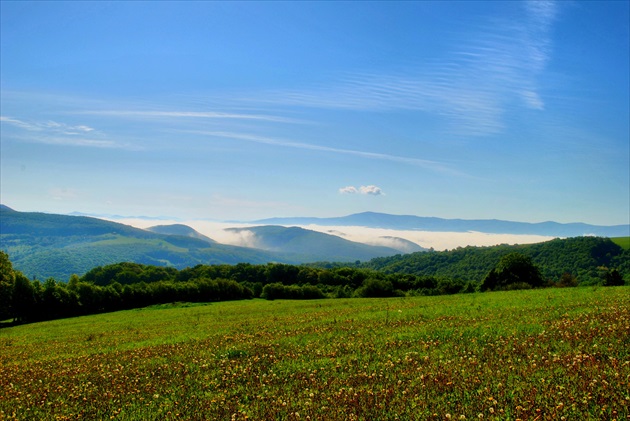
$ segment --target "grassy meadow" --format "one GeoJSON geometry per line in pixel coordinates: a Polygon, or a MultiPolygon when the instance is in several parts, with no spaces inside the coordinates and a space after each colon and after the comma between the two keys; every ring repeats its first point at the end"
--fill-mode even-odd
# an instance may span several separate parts
{"type": "Polygon", "coordinates": [[[169,305],[31,324],[0,329],[0,420],[71,420],[75,419],[158,420],[184,419],[201,420],[424,420],[428,419],[541,420],[630,420],[630,287],[549,289],[431,297],[375,299],[336,299],[309,301],[272,301],[256,300],[195,305],[169,305]]]}
{"type": "Polygon", "coordinates": [[[616,237],[611,239],[613,242],[621,247],[626,250],[630,250],[630,237],[616,237]]]}

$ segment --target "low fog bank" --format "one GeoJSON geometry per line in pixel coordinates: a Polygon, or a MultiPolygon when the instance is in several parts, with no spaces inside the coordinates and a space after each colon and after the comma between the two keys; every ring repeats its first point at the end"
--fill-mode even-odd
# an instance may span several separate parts
{"type": "Polygon", "coordinates": [[[338,235],[352,241],[394,247],[396,241],[393,237],[401,238],[410,241],[428,249],[432,248],[438,251],[468,246],[490,246],[500,244],[527,244],[547,241],[555,238],[550,236],[505,234],[492,234],[476,232],[437,232],[406,230],[398,230],[352,226],[332,227],[309,225],[302,228],[338,235]]]}
{"type": "MultiPolygon", "coordinates": [[[[476,232],[438,232],[373,228],[352,226],[337,226],[303,225],[302,228],[337,236],[352,241],[373,245],[385,246],[403,250],[409,250],[401,239],[410,241],[424,248],[440,251],[469,246],[491,246],[501,244],[526,244],[537,243],[552,240],[552,236],[512,234],[495,234],[476,232]]],[[[245,230],[237,232],[225,230],[229,228],[246,228],[260,225],[205,221],[201,220],[179,221],[172,220],[112,219],[113,221],[144,229],[157,225],[184,224],[220,243],[245,247],[260,248],[258,239],[253,232],[245,230]]]]}
{"type": "Polygon", "coordinates": [[[149,228],[158,225],[184,224],[190,227],[202,234],[222,244],[254,248],[260,248],[260,241],[252,231],[229,231],[228,228],[244,228],[258,226],[250,224],[234,223],[217,222],[201,220],[152,220],[129,218],[123,218],[121,219],[109,219],[109,220],[120,223],[143,229],[149,228]]]}

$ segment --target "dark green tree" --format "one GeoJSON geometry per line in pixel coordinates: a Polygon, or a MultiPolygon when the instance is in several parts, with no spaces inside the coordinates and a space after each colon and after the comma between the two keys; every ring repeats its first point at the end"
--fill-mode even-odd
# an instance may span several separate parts
{"type": "Polygon", "coordinates": [[[558,287],[575,287],[579,284],[575,276],[568,272],[564,272],[559,280],[556,285],[558,287]]]}
{"type": "Polygon", "coordinates": [[[42,300],[41,304],[44,314],[43,312],[45,318],[50,319],[72,316],[77,314],[79,306],[79,300],[76,292],[67,288],[65,283],[58,282],[53,278],[49,278],[43,283],[42,300]]]}
{"type": "Polygon", "coordinates": [[[488,274],[483,281],[480,291],[533,288],[542,287],[545,283],[538,267],[534,265],[532,261],[529,257],[519,253],[513,252],[502,257],[498,263],[488,274]]]}
{"type": "Polygon", "coordinates": [[[618,270],[614,269],[605,272],[603,286],[621,286],[625,285],[623,277],[621,275],[618,270]]]}
{"type": "Polygon", "coordinates": [[[261,295],[262,298],[269,300],[273,300],[277,299],[284,298],[284,285],[279,282],[271,283],[264,286],[261,295]]]}
{"type": "Polygon", "coordinates": [[[395,291],[391,282],[386,280],[375,278],[377,277],[372,277],[365,280],[360,288],[356,290],[355,294],[359,297],[389,297],[397,295],[395,291]]]}
{"type": "Polygon", "coordinates": [[[76,291],[78,287],[80,280],[79,276],[75,274],[71,275],[68,282],[67,287],[69,290],[76,291]]]}
{"type": "Polygon", "coordinates": [[[13,269],[12,264],[7,253],[0,251],[0,321],[4,320],[12,316],[12,299],[15,280],[15,273],[13,269]]]}
{"type": "Polygon", "coordinates": [[[15,321],[20,322],[28,321],[34,318],[33,313],[37,303],[33,286],[27,277],[19,271],[15,273],[15,281],[12,300],[13,302],[13,316],[15,321]]]}

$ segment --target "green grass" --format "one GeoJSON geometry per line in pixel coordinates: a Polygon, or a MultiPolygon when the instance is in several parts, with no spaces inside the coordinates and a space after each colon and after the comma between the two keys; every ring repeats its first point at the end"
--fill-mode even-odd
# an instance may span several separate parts
{"type": "Polygon", "coordinates": [[[302,301],[264,301],[226,302],[203,305],[177,304],[0,329],[0,419],[85,419],[152,420],[174,419],[331,420],[385,420],[468,419],[524,420],[567,419],[572,420],[626,419],[630,414],[630,287],[535,290],[436,297],[302,301]]]}
{"type": "Polygon", "coordinates": [[[626,250],[630,250],[630,237],[617,237],[615,238],[610,238],[613,242],[621,247],[626,250]]]}

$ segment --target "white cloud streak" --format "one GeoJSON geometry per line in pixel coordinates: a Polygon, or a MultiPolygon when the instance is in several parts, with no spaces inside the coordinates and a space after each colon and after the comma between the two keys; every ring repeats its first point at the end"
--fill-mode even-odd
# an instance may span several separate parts
{"type": "Polygon", "coordinates": [[[94,110],[90,111],[78,111],[73,114],[78,114],[132,118],[179,118],[202,119],[221,119],[244,120],[250,120],[274,122],[289,123],[301,123],[301,120],[287,118],[278,116],[258,114],[251,114],[231,113],[204,111],[203,112],[195,111],[156,111],[144,110],[140,111],[136,110],[94,110]]]}
{"type": "Polygon", "coordinates": [[[39,122],[26,121],[6,116],[0,116],[0,123],[8,124],[21,130],[29,134],[10,135],[13,138],[25,142],[46,144],[85,147],[107,148],[130,149],[136,149],[129,145],[121,144],[117,142],[98,137],[104,137],[93,128],[86,125],[71,125],[50,120],[39,122]],[[92,138],[85,136],[95,136],[92,138]]]}
{"type": "Polygon", "coordinates": [[[528,109],[544,110],[544,103],[537,86],[537,80],[545,68],[551,53],[550,29],[558,13],[558,5],[552,1],[530,1],[519,5],[524,8],[522,20],[513,21],[486,22],[478,32],[455,49],[447,59],[422,69],[413,69],[397,74],[356,74],[340,81],[336,85],[302,90],[268,92],[258,101],[263,102],[297,106],[368,111],[408,110],[423,112],[440,116],[449,121],[450,130],[459,134],[481,136],[500,132],[506,127],[505,115],[514,105],[514,98],[520,99],[522,105],[528,109]]]}
{"type": "Polygon", "coordinates": [[[199,131],[195,133],[214,137],[239,140],[277,146],[342,154],[351,155],[366,158],[393,161],[423,167],[437,172],[448,173],[456,175],[464,175],[461,173],[452,169],[441,163],[434,161],[405,157],[394,155],[331,147],[311,144],[260,136],[240,133],[199,131]]]}
{"type": "Polygon", "coordinates": [[[74,126],[50,120],[43,122],[29,122],[6,116],[0,116],[0,122],[9,124],[25,130],[41,132],[46,131],[69,135],[75,135],[88,133],[94,131],[94,129],[85,125],[78,125],[74,126]]]}

